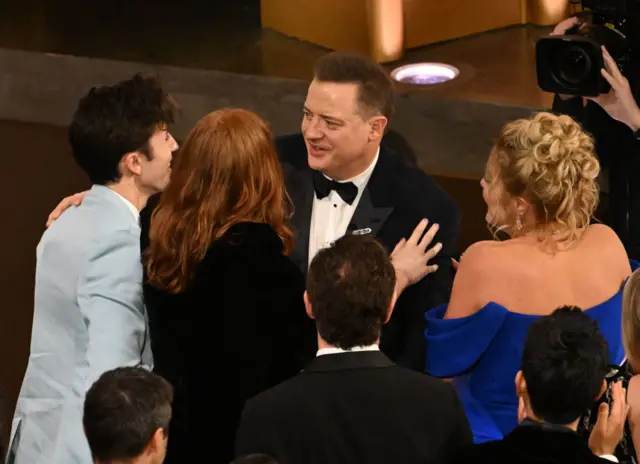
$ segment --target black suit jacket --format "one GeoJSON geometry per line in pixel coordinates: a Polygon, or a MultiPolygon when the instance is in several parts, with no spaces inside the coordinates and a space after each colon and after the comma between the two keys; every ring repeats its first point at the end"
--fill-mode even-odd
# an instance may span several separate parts
{"type": "MultiPolygon", "coordinates": [[[[303,299],[305,286],[302,273],[282,252],[282,242],[273,229],[266,224],[240,223],[233,226],[213,244],[196,270],[193,282],[185,292],[173,295],[144,283],[145,303],[148,311],[155,372],[166,378],[174,387],[173,417],[171,422],[166,463],[188,462],[190,456],[206,455],[210,462],[227,464],[232,458],[237,425],[246,399],[297,374],[314,357],[317,347],[315,325],[306,315],[303,299]],[[215,434],[215,447],[211,446],[212,430],[215,434]]],[[[141,216],[141,234],[142,250],[147,249],[150,214],[155,204],[155,198],[141,216]]]]}
{"type": "Polygon", "coordinates": [[[458,464],[479,464],[483,463],[492,464],[603,464],[610,462],[593,454],[582,437],[570,430],[564,431],[549,430],[538,425],[521,425],[502,440],[475,445],[466,448],[451,462],[458,464]]]}
{"type": "MultiPolygon", "coordinates": [[[[424,311],[449,301],[453,280],[453,271],[450,258],[455,256],[460,224],[459,210],[453,199],[432,180],[427,174],[398,154],[390,151],[383,142],[377,163],[348,227],[349,231],[369,228],[378,241],[390,252],[402,238],[408,238],[421,219],[427,218],[431,224],[437,223],[441,226],[433,244],[441,242],[443,247],[437,258],[432,262],[439,265],[439,270],[405,291],[398,301],[389,323],[384,328],[381,340],[381,348],[396,364],[416,370],[423,371],[425,367],[424,311]]],[[[315,194],[312,181],[312,171],[308,164],[306,147],[301,134],[278,137],[276,142],[279,155],[285,172],[286,186],[294,205],[294,213],[292,220],[296,235],[296,248],[292,256],[303,272],[307,272],[310,225],[313,199],[315,194]]]]}
{"type": "Polygon", "coordinates": [[[375,464],[379,463],[408,464],[439,463],[453,457],[459,448],[472,443],[472,436],[466,416],[453,387],[443,381],[394,365],[383,353],[367,351],[324,355],[318,357],[299,375],[247,401],[238,432],[236,446],[236,457],[257,453],[264,453],[274,458],[281,464],[375,464]]]}

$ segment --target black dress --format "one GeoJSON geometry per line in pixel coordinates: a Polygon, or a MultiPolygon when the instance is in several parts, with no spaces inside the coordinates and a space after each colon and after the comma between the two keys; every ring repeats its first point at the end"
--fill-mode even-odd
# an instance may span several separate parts
{"type": "MultiPolygon", "coordinates": [[[[315,356],[317,348],[315,325],[306,315],[303,299],[305,284],[302,273],[292,261],[282,254],[283,243],[270,225],[244,222],[234,225],[212,245],[196,271],[194,279],[186,291],[174,296],[144,283],[144,297],[149,316],[151,344],[154,357],[154,371],[168,380],[174,387],[173,417],[170,428],[166,463],[190,462],[191,457],[207,456],[207,462],[226,464],[233,459],[235,433],[245,400],[296,374],[315,356]]],[[[143,253],[147,246],[150,215],[153,203],[141,215],[141,242],[143,253]]]]}

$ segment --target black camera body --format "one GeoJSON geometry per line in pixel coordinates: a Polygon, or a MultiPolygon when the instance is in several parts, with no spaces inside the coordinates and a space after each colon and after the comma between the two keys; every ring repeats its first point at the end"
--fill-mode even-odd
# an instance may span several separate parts
{"type": "Polygon", "coordinates": [[[610,90],[610,86],[601,74],[604,64],[601,47],[604,46],[616,62],[622,73],[628,76],[632,60],[637,61],[634,57],[640,50],[640,0],[581,0],[582,8],[588,10],[588,19],[567,31],[565,35],[543,37],[538,40],[536,46],[536,65],[538,84],[543,91],[561,94],[595,97],[610,90]]]}

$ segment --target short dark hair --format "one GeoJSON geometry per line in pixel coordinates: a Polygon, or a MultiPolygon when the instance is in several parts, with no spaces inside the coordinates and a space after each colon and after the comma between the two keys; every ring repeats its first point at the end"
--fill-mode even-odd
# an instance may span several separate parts
{"type": "Polygon", "coordinates": [[[395,271],[387,252],[372,236],[346,235],[333,243],[333,245],[320,251],[312,261],[308,274],[307,290],[319,334],[329,344],[344,349],[374,344],[380,336],[394,292],[396,280],[395,271]]]}
{"type": "Polygon", "coordinates": [[[148,156],[148,141],[157,130],[173,123],[176,109],[175,102],[163,89],[157,77],[138,74],[132,78],[110,86],[93,87],[80,101],[71,121],[68,133],[69,140],[74,158],[94,184],[108,184],[120,180],[119,164],[123,156],[134,151],[141,151],[148,156]]]}
{"type": "Polygon", "coordinates": [[[558,309],[548,316],[540,317],[530,326],[524,345],[522,361],[522,371],[533,411],[538,418],[550,423],[564,425],[572,423],[585,413],[594,402],[602,387],[602,383],[608,370],[608,343],[599,330],[597,323],[578,308],[566,306],[558,309]]]}
{"type": "Polygon", "coordinates": [[[336,51],[323,56],[316,62],[314,70],[315,79],[322,82],[347,83],[357,84],[359,88],[358,95],[358,101],[365,111],[378,113],[390,120],[394,113],[395,95],[393,82],[382,66],[365,56],[356,53],[336,51]]]}
{"type": "Polygon", "coordinates": [[[173,387],[163,378],[141,367],[120,367],[106,372],[91,386],[86,395],[84,403],[83,423],[86,435],[94,460],[104,461],[133,459],[141,454],[148,445],[158,428],[164,429],[167,434],[172,413],[173,387]]]}

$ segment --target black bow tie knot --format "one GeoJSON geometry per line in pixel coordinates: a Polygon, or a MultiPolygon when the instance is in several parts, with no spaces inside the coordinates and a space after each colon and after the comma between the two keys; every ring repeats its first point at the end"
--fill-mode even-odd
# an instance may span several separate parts
{"type": "Polygon", "coordinates": [[[358,188],[353,182],[338,182],[327,178],[320,171],[313,171],[313,182],[315,191],[319,200],[328,196],[332,190],[336,191],[341,198],[348,204],[351,205],[355,199],[358,193],[358,188]]]}

